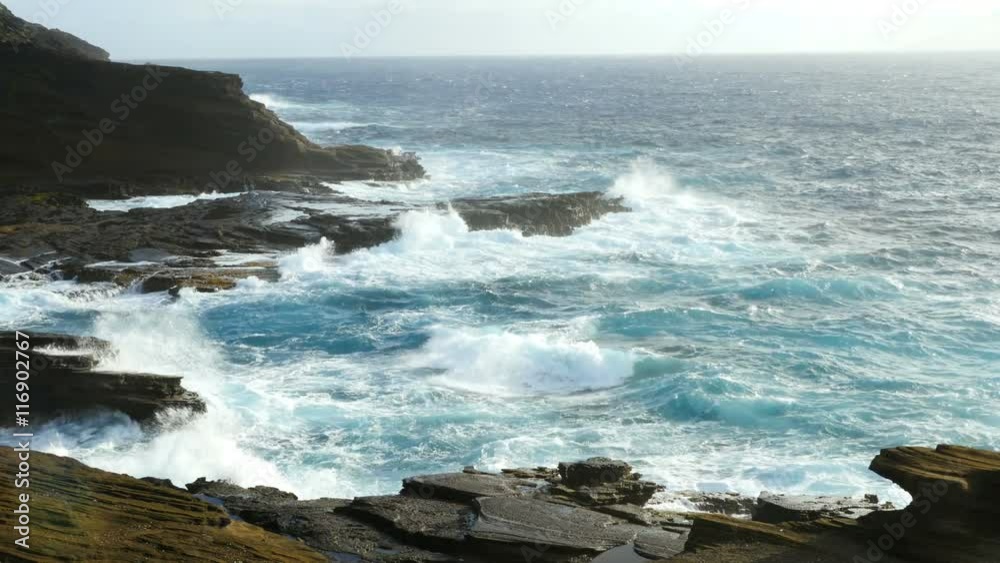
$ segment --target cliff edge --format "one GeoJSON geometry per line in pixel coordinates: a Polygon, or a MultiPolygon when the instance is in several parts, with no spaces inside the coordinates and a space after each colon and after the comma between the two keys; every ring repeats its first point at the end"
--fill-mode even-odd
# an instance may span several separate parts
{"type": "Polygon", "coordinates": [[[0,124],[6,134],[0,137],[0,188],[35,192],[56,186],[89,197],[125,197],[133,195],[241,191],[266,183],[273,190],[274,179],[309,177],[330,181],[361,180],[409,180],[425,175],[415,156],[363,146],[319,147],[243,92],[243,81],[236,75],[148,64],[142,65],[109,62],[107,53],[73,36],[20,20],[0,3],[0,73],[4,102],[0,107],[0,124]]]}

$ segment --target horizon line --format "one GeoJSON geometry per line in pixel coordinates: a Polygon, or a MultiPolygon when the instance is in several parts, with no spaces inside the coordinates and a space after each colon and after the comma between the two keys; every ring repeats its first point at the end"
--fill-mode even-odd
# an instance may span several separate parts
{"type": "Polygon", "coordinates": [[[661,53],[578,53],[474,54],[376,55],[361,55],[350,57],[339,55],[267,56],[228,57],[135,57],[120,59],[111,58],[115,62],[154,61],[238,61],[323,60],[381,60],[404,59],[502,59],[587,58],[686,58],[691,59],[729,57],[772,57],[789,56],[793,57],[865,55],[895,55],[904,56],[929,55],[1000,54],[1000,48],[994,49],[902,50],[813,51],[725,52],[702,53],[695,56],[685,52],[661,53]]]}

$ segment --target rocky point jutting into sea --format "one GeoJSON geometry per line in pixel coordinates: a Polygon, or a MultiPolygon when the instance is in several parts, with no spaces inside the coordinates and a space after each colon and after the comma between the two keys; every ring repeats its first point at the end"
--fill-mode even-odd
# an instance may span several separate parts
{"type": "MultiPolygon", "coordinates": [[[[128,476],[97,469],[66,457],[31,450],[15,440],[15,447],[0,447],[0,505],[6,531],[0,550],[4,561],[321,561],[385,563],[467,562],[628,563],[663,561],[687,563],[1000,562],[1000,453],[957,446],[889,448],[875,455],[870,470],[895,484],[913,499],[904,507],[878,496],[806,496],[767,490],[756,495],[671,490],[636,473],[639,460],[569,459],[555,467],[513,468],[491,473],[475,467],[405,478],[397,495],[304,499],[275,487],[223,481],[210,474],[186,484],[132,470],[128,476]],[[30,550],[15,545],[14,514],[30,519],[30,550]],[[30,488],[24,490],[13,477],[30,461],[30,488]]],[[[277,257],[306,247],[346,255],[399,240],[402,217],[428,207],[408,201],[359,199],[337,189],[345,182],[411,181],[427,176],[417,154],[358,145],[320,147],[245,93],[240,76],[160,65],[112,63],[107,52],[69,34],[24,22],[0,4],[0,83],[5,88],[0,125],[0,282],[100,284],[128,294],[161,293],[168,302],[237,288],[245,280],[266,284],[282,279],[277,257]],[[185,205],[112,210],[100,206],[148,196],[202,196],[185,205]]],[[[181,418],[195,418],[218,406],[183,385],[195,373],[169,376],[120,367],[113,359],[130,352],[105,339],[86,335],[25,330],[31,342],[30,424],[80,424],[111,412],[128,420],[129,430],[154,437],[181,418]]],[[[429,207],[453,214],[470,233],[512,228],[524,237],[567,237],[599,219],[634,213],[626,199],[597,191],[444,198],[429,207]]],[[[0,353],[9,360],[23,350],[18,332],[0,331],[0,353]]],[[[14,361],[0,363],[0,389],[12,390],[22,378],[14,361]]],[[[4,414],[13,413],[20,398],[4,390],[4,414]]],[[[642,262],[643,255],[629,254],[619,259],[642,262]]]]}

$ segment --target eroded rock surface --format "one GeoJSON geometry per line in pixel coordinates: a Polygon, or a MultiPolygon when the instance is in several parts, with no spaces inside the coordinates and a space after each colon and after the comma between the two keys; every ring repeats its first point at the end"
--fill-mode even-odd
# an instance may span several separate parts
{"type": "MultiPolygon", "coordinates": [[[[13,514],[19,494],[30,493],[31,550],[18,548],[13,542],[15,532],[9,528],[0,547],[0,559],[7,561],[47,562],[52,561],[194,561],[215,563],[256,562],[321,563],[329,559],[301,542],[271,533],[245,522],[234,521],[220,508],[198,499],[183,491],[91,468],[71,459],[35,452],[30,452],[30,488],[15,488],[13,478],[0,480],[0,509],[6,515],[13,514]]],[[[19,453],[8,447],[0,447],[0,471],[9,476],[16,475],[19,453]]]]}
{"type": "Polygon", "coordinates": [[[36,333],[28,331],[30,346],[27,363],[19,366],[14,361],[18,346],[13,332],[0,332],[0,355],[11,359],[0,366],[0,384],[12,392],[4,398],[5,412],[15,413],[16,396],[13,392],[19,371],[27,366],[30,401],[30,421],[34,424],[67,415],[77,415],[100,409],[119,411],[140,422],[153,421],[157,414],[168,409],[188,409],[202,412],[206,406],[198,396],[182,387],[180,377],[97,371],[98,355],[110,352],[110,344],[98,339],[55,334],[36,333]]]}
{"type": "Polygon", "coordinates": [[[857,518],[880,509],[892,509],[892,504],[880,505],[877,498],[856,499],[842,497],[787,495],[763,492],[758,498],[752,512],[754,521],[776,524],[784,522],[817,520],[832,517],[857,518]]]}
{"type": "MultiPolygon", "coordinates": [[[[720,515],[696,515],[685,553],[665,561],[684,563],[796,563],[800,562],[833,563],[848,561],[877,561],[881,563],[979,563],[1000,561],[1000,528],[996,527],[1000,473],[1000,453],[954,446],[941,445],[935,449],[906,447],[883,450],[870,466],[873,471],[892,480],[915,497],[913,503],[901,510],[878,510],[854,519],[831,514],[825,507],[817,520],[808,505],[799,512],[800,504],[776,500],[800,520],[775,524],[736,519],[720,515]],[[808,521],[803,521],[801,515],[809,515],[808,521]]],[[[865,509],[872,507],[877,499],[870,499],[865,509]]]]}
{"type": "MultiPolygon", "coordinates": [[[[604,506],[600,511],[574,501],[572,495],[551,495],[552,488],[562,480],[558,470],[545,468],[512,470],[497,475],[469,469],[458,473],[417,476],[406,479],[400,495],[358,498],[352,501],[329,499],[302,502],[287,494],[267,488],[244,489],[225,483],[198,481],[187,486],[191,492],[221,501],[233,515],[270,530],[302,539],[315,548],[340,553],[352,553],[368,561],[463,561],[471,563],[520,560],[526,556],[536,562],[583,563],[609,549],[623,546],[639,559],[657,557],[682,551],[690,523],[682,517],[628,505],[604,506]]],[[[625,462],[611,462],[626,470],[601,476],[602,484],[610,486],[619,475],[621,481],[631,482],[636,478],[625,462]]],[[[579,476],[588,473],[592,461],[580,464],[579,476]]],[[[559,485],[570,492],[576,487],[559,485]]],[[[572,483],[584,488],[579,480],[572,483]]]]}
{"type": "MultiPolygon", "coordinates": [[[[400,235],[396,221],[401,213],[420,208],[392,202],[369,202],[343,196],[326,189],[324,194],[302,195],[272,192],[256,192],[215,200],[202,200],[176,208],[98,212],[76,195],[49,193],[0,197],[0,256],[6,257],[0,265],[0,276],[14,276],[34,272],[42,275],[57,274],[84,282],[108,282],[149,292],[178,290],[187,287],[202,291],[230,290],[240,278],[255,277],[268,282],[280,278],[274,259],[262,264],[223,266],[214,261],[224,254],[277,254],[290,252],[326,239],[332,242],[332,252],[342,254],[387,243],[400,235]]],[[[518,198],[488,198],[460,200],[460,215],[469,222],[470,229],[523,228],[527,233],[563,235],[603,214],[624,211],[620,201],[605,199],[598,194],[530,195],[523,205],[533,214],[508,216],[501,225],[476,221],[478,212],[491,212],[500,200],[507,213],[518,210],[518,198]]]]}
{"type": "Polygon", "coordinates": [[[0,183],[34,193],[58,189],[87,197],[123,198],[130,195],[195,194],[207,191],[242,191],[259,183],[273,188],[300,176],[320,177],[326,180],[409,180],[423,177],[424,171],[415,156],[364,146],[319,147],[244,93],[242,79],[236,75],[157,65],[137,65],[109,62],[107,53],[71,35],[22,21],[0,4],[0,83],[5,84],[5,102],[0,109],[5,134],[0,140],[0,183]]]}

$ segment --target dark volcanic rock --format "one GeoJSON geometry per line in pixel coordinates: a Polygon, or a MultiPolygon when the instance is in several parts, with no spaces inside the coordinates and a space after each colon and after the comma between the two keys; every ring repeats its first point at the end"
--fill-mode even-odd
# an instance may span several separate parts
{"type": "MultiPolygon", "coordinates": [[[[384,244],[398,236],[396,217],[406,207],[399,204],[362,202],[328,192],[324,195],[302,196],[264,192],[253,192],[230,198],[197,201],[185,206],[162,209],[142,208],[124,212],[97,212],[78,196],[55,193],[0,196],[0,255],[23,261],[19,267],[47,275],[59,270],[64,277],[86,282],[109,281],[124,286],[138,285],[146,291],[165,291],[188,287],[208,292],[232,287],[236,281],[252,275],[269,282],[279,277],[273,265],[257,272],[238,267],[220,269],[209,259],[223,252],[246,253],[268,253],[292,251],[328,238],[337,254],[384,244]],[[360,215],[339,215],[298,207],[298,204],[334,203],[366,211],[360,215]],[[107,261],[125,262],[151,261],[156,263],[109,267],[90,264],[107,261]],[[291,211],[302,215],[290,221],[275,223],[274,216],[291,211]]],[[[547,211],[520,225],[534,232],[567,234],[564,230],[586,224],[593,217],[588,214],[564,213],[564,207],[574,194],[546,196],[531,195],[529,207],[547,211]]],[[[463,213],[475,213],[478,208],[490,209],[496,199],[466,200],[463,213]]],[[[502,198],[506,205],[513,205],[517,198],[502,198]]],[[[473,229],[494,227],[473,224],[473,229]]]]}
{"type": "Polygon", "coordinates": [[[392,529],[395,535],[406,539],[415,545],[448,551],[453,551],[456,547],[448,544],[463,542],[473,517],[473,511],[467,504],[405,496],[359,497],[343,510],[361,519],[378,524],[380,529],[392,529]]]}
{"type": "Polygon", "coordinates": [[[10,261],[4,259],[0,259],[0,279],[11,276],[30,272],[31,270],[22,266],[18,263],[10,261]]]}
{"type": "MultiPolygon", "coordinates": [[[[0,384],[14,390],[17,374],[28,366],[30,393],[30,420],[34,424],[61,416],[78,414],[97,409],[108,409],[123,412],[139,422],[153,420],[158,412],[172,408],[179,408],[203,411],[205,407],[199,396],[181,387],[181,377],[91,371],[96,364],[94,354],[109,349],[108,343],[89,338],[30,333],[27,364],[17,365],[12,361],[0,367],[0,384]]],[[[15,333],[0,333],[0,352],[12,359],[19,348],[15,340],[15,333]]],[[[15,397],[12,393],[5,401],[9,412],[14,412],[15,397]]]]}
{"type": "Polygon", "coordinates": [[[410,180],[425,175],[415,156],[362,146],[319,147],[244,93],[240,76],[155,65],[136,65],[107,62],[107,53],[67,34],[24,23],[2,7],[0,17],[0,73],[7,92],[0,114],[5,133],[0,140],[0,184],[35,192],[51,188],[99,197],[120,198],[125,196],[212,191],[242,191],[259,183],[275,190],[286,176],[312,176],[330,180],[410,180]]]}
{"type": "Polygon", "coordinates": [[[660,488],[656,483],[641,480],[639,475],[632,472],[632,467],[625,462],[603,458],[594,458],[586,461],[571,463],[560,463],[559,468],[561,483],[551,489],[552,494],[567,497],[579,503],[590,506],[615,505],[622,504],[645,505],[660,488]]]}
{"type": "MultiPolygon", "coordinates": [[[[754,521],[770,523],[774,524],[793,521],[808,521],[834,517],[857,518],[880,509],[877,498],[873,501],[866,499],[859,500],[846,497],[829,497],[823,496],[817,497],[777,494],[763,491],[758,498],[752,512],[754,521]]],[[[884,508],[891,508],[890,504],[884,508]]]]}
{"type": "Polygon", "coordinates": [[[426,550],[410,544],[387,531],[399,532],[394,521],[416,533],[421,530],[418,518],[411,518],[415,512],[407,512],[405,517],[380,508],[359,517],[352,516],[352,501],[335,499],[323,499],[311,501],[298,501],[295,496],[267,487],[244,489],[228,483],[200,480],[186,486],[190,492],[221,501],[231,514],[271,531],[300,539],[313,548],[329,553],[345,556],[344,560],[350,561],[352,557],[360,557],[364,561],[383,563],[457,563],[461,561],[480,563],[478,559],[460,559],[451,555],[426,550]],[[368,520],[379,522],[382,526],[370,524],[368,520]]]}
{"type": "Polygon", "coordinates": [[[473,540],[498,544],[548,546],[554,549],[598,553],[632,542],[644,528],[626,522],[604,514],[582,508],[553,503],[542,500],[513,497],[480,498],[476,502],[478,517],[469,535],[473,540]]]}
{"type": "MultiPolygon", "coordinates": [[[[543,235],[554,236],[568,236],[577,228],[585,225],[607,214],[630,211],[620,198],[607,198],[602,192],[580,192],[565,194],[549,194],[535,193],[516,196],[454,200],[449,204],[466,222],[471,230],[515,229],[522,231],[525,236],[543,235]]],[[[441,209],[447,208],[447,204],[440,204],[441,209]]]]}
{"type": "Polygon", "coordinates": [[[632,468],[627,462],[606,458],[592,458],[584,461],[572,463],[560,463],[558,467],[563,484],[570,487],[592,486],[621,481],[632,476],[632,468]]]}
{"type": "Polygon", "coordinates": [[[709,493],[696,491],[665,492],[665,500],[670,500],[683,505],[690,505],[694,511],[700,512],[733,516],[750,516],[757,503],[757,499],[733,492],[715,493],[709,493]]]}
{"type": "Polygon", "coordinates": [[[536,481],[511,478],[490,474],[451,473],[404,478],[402,494],[423,498],[430,498],[466,502],[470,502],[480,497],[513,496],[530,494],[538,491],[542,484],[536,481]]]}
{"type": "Polygon", "coordinates": [[[0,51],[8,51],[19,54],[22,49],[36,49],[48,51],[59,55],[104,61],[109,60],[109,53],[74,36],[56,29],[48,29],[41,25],[25,21],[13,15],[4,5],[0,3],[0,51]]]}

